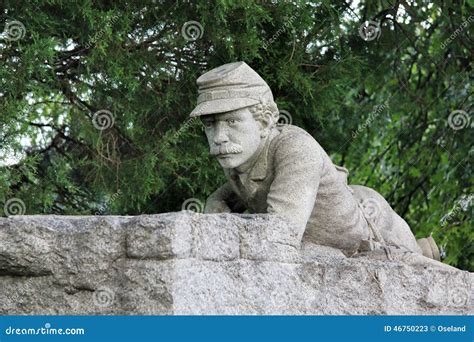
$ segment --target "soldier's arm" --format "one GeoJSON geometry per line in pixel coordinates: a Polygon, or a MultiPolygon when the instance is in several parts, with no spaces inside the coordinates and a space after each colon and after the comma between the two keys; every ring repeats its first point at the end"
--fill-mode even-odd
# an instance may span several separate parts
{"type": "Polygon", "coordinates": [[[274,172],[275,176],[271,186],[267,199],[267,212],[284,216],[294,223],[296,227],[298,236],[301,239],[303,235],[306,225],[314,207],[322,169],[322,158],[319,146],[311,136],[307,135],[298,134],[292,135],[280,141],[276,149],[274,159],[274,172]]]}
{"type": "Polygon", "coordinates": [[[238,196],[234,192],[229,182],[227,182],[208,197],[206,203],[204,213],[221,213],[236,212],[240,213],[245,211],[245,207],[238,196]]]}

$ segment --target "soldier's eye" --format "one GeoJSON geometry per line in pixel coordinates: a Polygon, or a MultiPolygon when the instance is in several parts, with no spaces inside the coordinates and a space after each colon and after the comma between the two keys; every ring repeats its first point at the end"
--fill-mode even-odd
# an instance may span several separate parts
{"type": "Polygon", "coordinates": [[[234,125],[236,122],[236,120],[234,119],[228,119],[227,122],[229,125],[234,125]]]}
{"type": "Polygon", "coordinates": [[[203,124],[206,128],[211,128],[212,126],[212,122],[210,121],[204,121],[203,124]]]}

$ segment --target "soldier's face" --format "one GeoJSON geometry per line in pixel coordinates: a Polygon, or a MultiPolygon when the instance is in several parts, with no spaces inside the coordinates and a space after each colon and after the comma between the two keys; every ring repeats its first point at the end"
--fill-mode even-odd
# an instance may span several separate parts
{"type": "Polygon", "coordinates": [[[236,168],[248,161],[256,152],[261,142],[261,132],[262,128],[261,123],[253,118],[252,113],[246,108],[220,114],[208,115],[202,117],[202,121],[204,125],[206,134],[210,148],[211,155],[215,156],[220,164],[224,168],[236,168]]]}

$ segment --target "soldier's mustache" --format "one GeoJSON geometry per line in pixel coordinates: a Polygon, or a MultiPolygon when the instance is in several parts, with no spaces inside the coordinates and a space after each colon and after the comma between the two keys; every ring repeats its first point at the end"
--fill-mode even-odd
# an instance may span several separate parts
{"type": "Polygon", "coordinates": [[[237,144],[227,144],[225,145],[220,146],[218,145],[214,145],[210,147],[210,154],[213,156],[229,154],[235,154],[243,152],[243,149],[241,145],[237,144]]]}

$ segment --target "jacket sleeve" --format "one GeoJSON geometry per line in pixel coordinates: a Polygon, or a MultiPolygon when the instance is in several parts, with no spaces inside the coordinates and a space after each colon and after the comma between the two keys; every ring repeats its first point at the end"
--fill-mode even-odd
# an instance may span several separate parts
{"type": "Polygon", "coordinates": [[[267,212],[284,216],[296,225],[298,237],[301,239],[314,207],[321,174],[323,167],[323,162],[320,148],[316,141],[308,134],[294,134],[286,137],[280,141],[276,147],[274,158],[274,178],[267,199],[267,212]]]}
{"type": "Polygon", "coordinates": [[[245,207],[238,196],[233,190],[229,182],[227,182],[219,188],[209,196],[206,202],[204,213],[225,213],[234,212],[241,213],[245,211],[245,207]]]}

